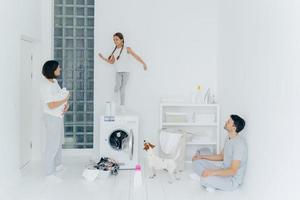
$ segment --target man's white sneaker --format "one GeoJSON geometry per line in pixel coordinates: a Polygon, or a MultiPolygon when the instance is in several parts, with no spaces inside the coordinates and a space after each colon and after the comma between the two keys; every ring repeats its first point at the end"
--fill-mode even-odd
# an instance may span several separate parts
{"type": "Polygon", "coordinates": [[[198,174],[194,173],[190,174],[189,176],[192,180],[200,182],[200,176],[198,174]]]}
{"type": "Polygon", "coordinates": [[[61,183],[63,180],[60,178],[54,175],[48,175],[47,177],[46,175],[46,179],[48,182],[57,183],[61,183]]]}
{"type": "Polygon", "coordinates": [[[211,193],[214,192],[215,192],[215,188],[207,187],[206,186],[206,191],[211,193]]]}

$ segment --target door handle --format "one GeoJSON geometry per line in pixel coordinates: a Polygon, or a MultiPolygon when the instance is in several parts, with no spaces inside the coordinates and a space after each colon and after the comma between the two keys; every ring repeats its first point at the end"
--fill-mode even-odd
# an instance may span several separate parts
{"type": "Polygon", "coordinates": [[[129,159],[132,160],[133,158],[134,144],[134,137],[132,129],[130,129],[129,145],[129,159]]]}

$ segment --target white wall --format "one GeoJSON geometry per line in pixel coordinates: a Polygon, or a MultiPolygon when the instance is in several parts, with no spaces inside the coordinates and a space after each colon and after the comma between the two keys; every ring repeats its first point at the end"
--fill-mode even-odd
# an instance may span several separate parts
{"type": "Polygon", "coordinates": [[[247,126],[243,134],[248,139],[249,153],[249,160],[248,169],[243,189],[245,190],[247,199],[254,199],[258,197],[262,199],[299,199],[298,181],[300,177],[299,168],[299,155],[296,150],[296,145],[300,138],[295,125],[299,124],[300,80],[299,82],[300,66],[300,27],[299,23],[300,15],[299,11],[300,7],[300,1],[284,0],[273,1],[269,0],[256,0],[246,1],[222,0],[220,4],[220,41],[218,62],[219,90],[223,121],[232,113],[238,113],[246,119],[247,126]]]}
{"type": "Polygon", "coordinates": [[[40,2],[40,28],[39,33],[40,31],[40,38],[35,48],[40,50],[36,52],[37,59],[35,61],[35,67],[33,73],[34,85],[33,89],[34,93],[34,104],[35,106],[33,112],[33,119],[34,123],[33,128],[33,134],[32,141],[33,145],[32,158],[34,160],[41,160],[45,149],[45,126],[43,121],[42,108],[40,100],[40,83],[42,76],[42,67],[44,63],[48,60],[53,59],[53,15],[53,0],[44,0],[40,2]]]}
{"type": "MultiPolygon", "coordinates": [[[[3,187],[8,177],[11,177],[14,181],[19,177],[17,171],[19,159],[19,137],[18,133],[20,128],[15,124],[18,123],[17,118],[19,112],[18,105],[18,81],[17,77],[19,64],[19,37],[18,20],[12,11],[14,8],[18,7],[17,1],[8,1],[5,7],[0,6],[0,19],[1,24],[6,24],[6,30],[2,30],[0,33],[0,39],[1,43],[0,52],[1,59],[0,60],[1,72],[3,76],[0,80],[1,92],[5,91],[5,95],[1,95],[0,101],[1,111],[0,120],[1,126],[0,155],[2,159],[2,163],[7,163],[4,165],[0,165],[0,187],[3,187]]],[[[12,184],[9,181],[8,184],[12,184]]]]}
{"type": "MultiPolygon", "coordinates": [[[[114,47],[112,37],[115,32],[123,32],[126,43],[143,58],[148,65],[150,71],[144,72],[141,65],[132,61],[132,71],[127,89],[127,98],[126,100],[127,108],[140,116],[140,142],[145,138],[156,142],[158,134],[159,122],[159,102],[161,97],[172,95],[181,95],[190,99],[189,95],[195,88],[197,84],[212,88],[216,93],[217,83],[217,68],[216,64],[217,46],[217,0],[212,0],[208,1],[204,0],[198,0],[178,1],[166,0],[162,1],[158,0],[149,1],[145,0],[129,0],[125,1],[121,0],[105,0],[101,1],[96,1],[95,15],[95,54],[100,52],[107,56],[110,54],[114,47]]],[[[104,113],[104,103],[112,98],[115,77],[113,67],[105,63],[96,56],[95,61],[95,133],[99,135],[99,116],[104,113]]]]}
{"type": "MultiPolygon", "coordinates": [[[[39,0],[22,1],[14,0],[2,2],[1,0],[0,16],[0,21],[3,26],[0,35],[1,46],[0,47],[0,53],[1,57],[0,62],[2,78],[0,80],[0,85],[2,93],[0,100],[1,112],[0,121],[1,125],[0,156],[2,160],[0,167],[0,187],[3,189],[2,185],[13,185],[18,180],[19,174],[19,122],[20,124],[19,117],[20,110],[19,101],[19,87],[20,55],[20,46],[21,36],[25,36],[33,40],[35,44],[35,51],[39,51],[38,46],[41,36],[40,9],[41,4],[39,0]]],[[[37,54],[34,68],[36,68],[40,58],[38,52],[37,54]]]]}

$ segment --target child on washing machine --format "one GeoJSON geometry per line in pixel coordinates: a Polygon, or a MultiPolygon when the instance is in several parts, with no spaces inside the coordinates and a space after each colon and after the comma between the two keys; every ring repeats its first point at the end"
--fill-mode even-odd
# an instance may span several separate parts
{"type": "Polygon", "coordinates": [[[136,60],[142,64],[145,71],[147,70],[147,66],[140,56],[137,55],[130,47],[126,46],[125,47],[125,42],[124,37],[122,33],[118,32],[113,35],[113,40],[115,44],[115,47],[111,54],[108,58],[106,58],[100,53],[98,53],[99,57],[105,61],[110,64],[114,64],[114,65],[116,69],[116,80],[114,92],[119,98],[121,107],[121,111],[124,112],[125,108],[124,109],[125,101],[125,93],[126,85],[128,81],[130,73],[130,64],[129,60],[131,56],[136,60]]]}

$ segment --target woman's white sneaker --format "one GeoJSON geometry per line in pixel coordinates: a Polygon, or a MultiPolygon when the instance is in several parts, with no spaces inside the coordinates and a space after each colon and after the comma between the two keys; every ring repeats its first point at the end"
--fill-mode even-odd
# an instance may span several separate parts
{"type": "Polygon", "coordinates": [[[56,171],[59,172],[65,171],[67,169],[62,165],[60,165],[56,167],[56,171]]]}

